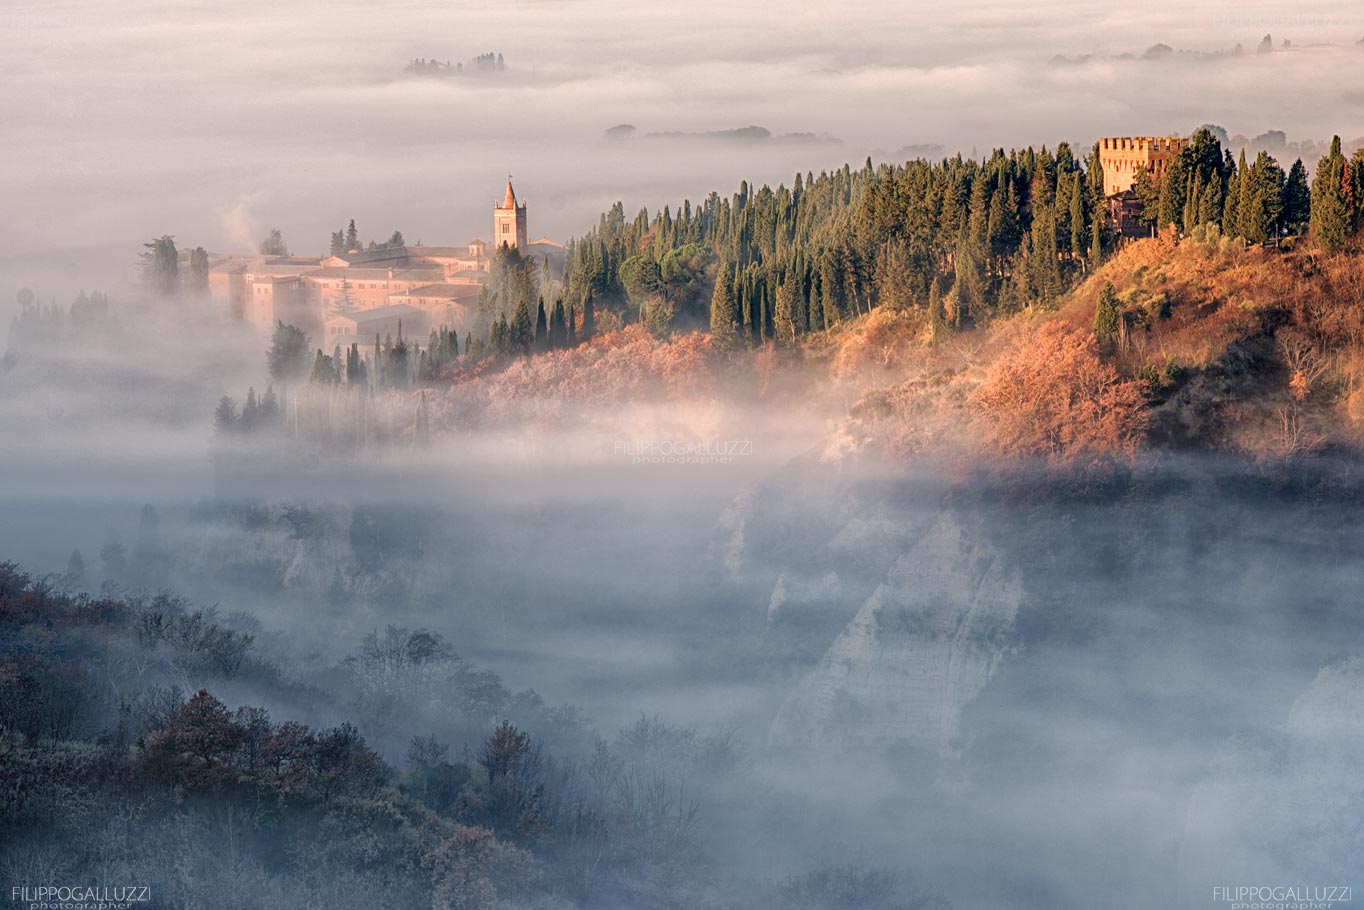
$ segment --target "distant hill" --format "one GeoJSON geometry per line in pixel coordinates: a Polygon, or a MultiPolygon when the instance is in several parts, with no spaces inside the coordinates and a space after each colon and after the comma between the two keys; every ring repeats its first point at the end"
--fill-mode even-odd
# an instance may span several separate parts
{"type": "Polygon", "coordinates": [[[443,61],[436,59],[414,58],[405,65],[403,72],[410,75],[436,77],[450,77],[454,76],[492,74],[503,72],[508,69],[501,53],[488,52],[477,56],[466,62],[443,61]]]}
{"type": "Polygon", "coordinates": [[[842,140],[827,134],[817,134],[810,132],[790,132],[782,134],[774,134],[765,127],[753,125],[735,128],[700,131],[682,131],[678,130],[639,132],[633,124],[623,123],[604,130],[603,138],[615,141],[639,139],[650,140],[703,140],[750,143],[837,144],[842,140]]]}

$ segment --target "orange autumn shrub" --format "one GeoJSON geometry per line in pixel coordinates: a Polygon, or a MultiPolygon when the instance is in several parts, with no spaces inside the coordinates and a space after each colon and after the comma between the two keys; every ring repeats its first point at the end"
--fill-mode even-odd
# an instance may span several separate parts
{"type": "Polygon", "coordinates": [[[1021,333],[1010,348],[992,365],[974,401],[984,418],[990,445],[1005,454],[1062,457],[1132,452],[1140,442],[1149,421],[1142,382],[1123,380],[1114,368],[1101,359],[1093,334],[1050,320],[1021,333]]]}
{"type": "Polygon", "coordinates": [[[519,358],[499,370],[489,365],[483,372],[470,372],[467,381],[455,381],[431,401],[433,419],[441,426],[487,422],[569,419],[587,409],[609,410],[626,404],[644,402],[672,402],[713,397],[716,390],[716,365],[709,336],[694,332],[668,340],[657,339],[642,326],[632,325],[618,331],[601,334],[579,347],[519,358]]]}

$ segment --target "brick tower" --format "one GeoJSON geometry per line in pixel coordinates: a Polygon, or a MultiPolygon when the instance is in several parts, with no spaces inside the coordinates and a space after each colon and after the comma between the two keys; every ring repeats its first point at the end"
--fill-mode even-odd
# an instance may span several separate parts
{"type": "Polygon", "coordinates": [[[524,250],[528,243],[527,228],[527,216],[525,203],[518,204],[509,175],[504,198],[501,204],[494,204],[494,248],[505,246],[524,250]]]}

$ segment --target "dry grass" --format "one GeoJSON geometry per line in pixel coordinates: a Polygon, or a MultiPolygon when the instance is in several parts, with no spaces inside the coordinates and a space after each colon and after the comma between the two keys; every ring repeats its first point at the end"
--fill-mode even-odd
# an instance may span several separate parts
{"type": "MultiPolygon", "coordinates": [[[[1291,456],[1330,448],[1356,450],[1364,446],[1364,255],[1325,257],[1308,252],[1249,248],[1216,237],[1206,242],[1166,237],[1129,243],[1051,313],[1023,315],[929,348],[921,337],[905,348],[885,368],[911,364],[898,383],[867,396],[852,416],[868,437],[900,450],[921,450],[932,439],[966,440],[963,424],[971,410],[963,403],[990,398],[987,385],[1012,372],[1020,377],[1007,401],[1045,401],[1076,363],[1039,350],[1044,326],[1054,324],[1086,334],[1091,332],[1098,297],[1105,284],[1112,283],[1124,314],[1118,341],[1104,359],[1120,383],[1140,381],[1147,394],[1141,406],[1152,429],[1148,444],[1237,451],[1261,457],[1291,456]],[[931,366],[950,380],[933,383],[931,366]],[[1020,374],[1019,358],[1029,358],[1020,374]]],[[[1134,436],[1102,422],[1104,409],[1046,408],[1047,438],[1072,442],[1034,446],[1026,440],[1029,418],[1019,418],[1019,408],[988,408],[984,436],[1005,447],[1058,453],[1068,448],[1124,450],[1134,436]]],[[[895,323],[888,321],[865,327],[851,326],[834,360],[844,372],[859,373],[843,365],[865,363],[865,350],[893,348],[895,323]]],[[[1144,422],[1125,412],[1124,428],[1144,422]]]]}

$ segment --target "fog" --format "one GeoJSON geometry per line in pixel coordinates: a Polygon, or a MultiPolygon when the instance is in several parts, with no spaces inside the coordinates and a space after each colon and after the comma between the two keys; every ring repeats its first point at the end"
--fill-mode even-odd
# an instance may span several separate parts
{"type": "MultiPolygon", "coordinates": [[[[218,393],[262,376],[257,341],[222,328],[188,344],[150,315],[139,342],[79,357],[23,357],[4,378],[5,464],[0,551],[34,571],[61,574],[72,546],[86,553],[87,587],[167,589],[259,620],[258,651],[304,680],[322,680],[373,631],[391,624],[439,631],[465,659],[497,673],[513,692],[533,687],[550,705],[572,705],[605,738],[645,717],[735,740],[744,756],[734,772],[689,783],[702,800],[701,840],[735,899],[752,883],[846,862],[896,869],[960,907],[1084,907],[1101,890],[1107,906],[1205,906],[1213,885],[1266,880],[1352,882],[1360,870],[1333,800],[1352,802],[1359,667],[1339,657],[1361,645],[1359,499],[1347,483],[1331,501],[1264,482],[1233,461],[1177,458],[1083,493],[1044,470],[970,481],[959,466],[830,459],[823,446],[838,416],[817,398],[804,408],[766,410],[724,399],[575,413],[574,426],[503,416],[499,425],[354,459],[334,458],[300,468],[213,440],[207,416],[218,393]],[[735,438],[749,445],[725,464],[639,464],[623,442],[735,438]],[[120,575],[96,560],[111,528],[142,561],[120,575]],[[150,531],[138,512],[147,503],[159,514],[150,531]]],[[[310,722],[334,716],[287,691],[260,691],[240,682],[219,687],[222,696],[310,722]]],[[[412,730],[381,715],[352,718],[391,761],[400,762],[412,730]]],[[[418,715],[460,746],[437,701],[418,715]]],[[[575,754],[569,734],[542,726],[549,747],[575,754]]]]}
{"type": "MultiPolygon", "coordinates": [[[[59,578],[74,547],[85,555],[84,590],[172,591],[260,621],[259,652],[320,692],[368,633],[390,624],[439,631],[463,658],[554,705],[573,705],[604,740],[645,715],[742,744],[736,771],[700,786],[707,867],[735,889],[829,865],[865,863],[903,871],[959,908],[1204,907],[1215,884],[1364,884],[1357,837],[1360,684],[1362,554],[1356,538],[1364,502],[1347,467],[1332,466],[1332,492],[1282,488],[1233,460],[1185,457],[1148,465],[1095,492],[1026,465],[1003,482],[956,463],[885,464],[831,454],[830,442],[858,388],[786,399],[780,408],[725,397],[576,412],[573,423],[542,420],[533,402],[474,432],[444,427],[429,448],[407,445],[357,457],[272,462],[213,436],[213,404],[266,384],[263,340],[218,312],[140,303],[132,287],[142,242],[158,234],[220,252],[248,250],[276,226],[299,255],[324,253],[328,235],[354,217],[362,236],[457,244],[489,232],[488,209],[510,171],[530,208],[530,236],[569,240],[618,199],[631,212],[864,159],[894,160],[905,147],[939,147],[942,154],[1124,134],[1186,133],[1207,121],[1248,136],[1279,128],[1294,142],[1363,134],[1364,16],[1357,2],[1152,4],[684,4],[516,0],[507,4],[129,2],[8,2],[0,10],[0,316],[21,286],[66,305],[78,289],[112,288],[118,326],[67,349],[24,351],[0,378],[0,559],[59,578]],[[735,440],[741,454],[713,463],[638,463],[630,444],[735,440]],[[505,55],[506,72],[441,78],[404,75],[412,57],[465,61],[488,50],[505,55]],[[110,532],[159,555],[127,573],[99,565],[110,532]],[[759,125],[773,138],[734,142],[700,134],[759,125]],[[1208,57],[1142,58],[1155,42],[1208,57]],[[618,123],[637,127],[629,138],[603,137],[618,123]],[[1265,32],[1278,50],[1254,53],[1265,32]]],[[[347,720],[296,695],[239,684],[222,695],[312,723],[347,720]]],[[[396,765],[416,733],[379,714],[355,719],[373,746],[396,765]]],[[[438,696],[412,713],[467,751],[473,736],[439,713],[438,696]]],[[[558,730],[531,730],[571,756],[582,745],[558,730]]]]}
{"type": "Polygon", "coordinates": [[[479,4],[310,2],[287,3],[21,2],[0,8],[0,113],[6,154],[0,188],[7,207],[0,234],[0,280],[6,286],[62,283],[63,294],[125,272],[140,239],[173,232],[181,244],[225,252],[250,249],[271,226],[280,228],[297,254],[324,253],[328,234],[355,217],[363,236],[382,239],[397,228],[410,240],[454,244],[488,232],[488,210],[509,171],[530,205],[530,234],[566,241],[618,199],[629,213],[729,189],[743,179],[774,182],[866,157],[896,161],[905,146],[940,146],[944,154],[1067,140],[1087,145],[1098,135],[1188,133],[1208,120],[1248,137],[1277,128],[1294,140],[1355,139],[1364,100],[1352,87],[1364,68],[1364,21],[1354,2],[1221,2],[1184,5],[807,3],[784,7],[721,3],[516,2],[479,4]],[[748,126],[837,138],[836,145],[603,142],[603,131],[622,122],[646,132],[703,132],[748,126]],[[506,72],[446,79],[404,76],[403,65],[416,57],[463,61],[490,50],[505,55],[506,72]],[[1157,41],[1180,51],[1217,52],[1244,45],[1246,55],[1199,60],[1139,59],[1157,41]],[[1254,53],[1265,33],[1294,46],[1273,55],[1254,53]],[[1093,57],[1083,64],[1050,65],[1056,55],[1093,57]]]}

